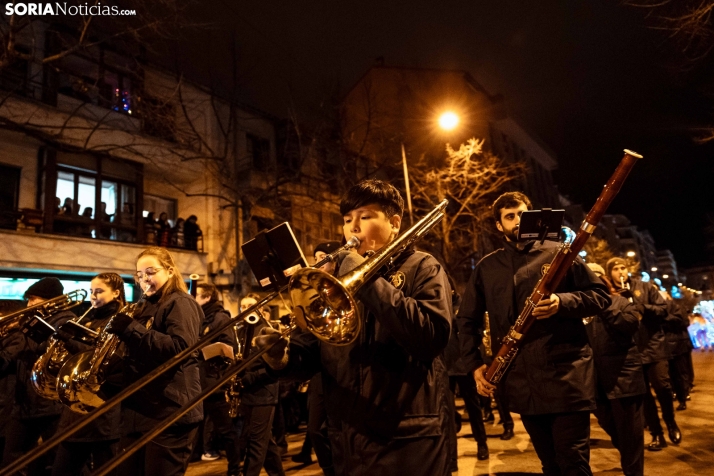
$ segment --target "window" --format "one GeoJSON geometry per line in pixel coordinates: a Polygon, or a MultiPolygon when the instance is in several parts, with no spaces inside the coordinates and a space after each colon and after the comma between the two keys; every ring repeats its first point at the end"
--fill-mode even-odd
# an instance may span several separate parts
{"type": "Polygon", "coordinates": [[[252,158],[252,162],[253,168],[263,171],[267,170],[270,165],[270,142],[268,139],[264,139],[251,134],[247,134],[247,150],[248,156],[252,158]]]}
{"type": "MultiPolygon", "coordinates": [[[[52,225],[53,232],[91,238],[109,239],[130,242],[137,241],[137,228],[135,212],[137,203],[137,188],[141,182],[140,166],[111,158],[100,158],[87,154],[56,153],[57,173],[54,183],[55,194],[54,203],[45,201],[46,212],[52,225]]],[[[42,187],[46,187],[46,179],[42,187]]]]}

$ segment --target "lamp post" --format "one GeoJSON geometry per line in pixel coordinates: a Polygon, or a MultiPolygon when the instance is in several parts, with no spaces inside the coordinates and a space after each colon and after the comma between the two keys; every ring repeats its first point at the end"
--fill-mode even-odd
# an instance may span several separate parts
{"type": "MultiPolygon", "coordinates": [[[[401,148],[405,189],[407,197],[407,205],[408,209],[410,226],[413,225],[412,204],[410,190],[410,185],[408,173],[408,168],[404,143],[401,141],[401,148]]],[[[457,114],[451,111],[446,111],[439,116],[438,123],[440,128],[445,131],[450,131],[456,128],[459,123],[459,118],[457,114]]]]}

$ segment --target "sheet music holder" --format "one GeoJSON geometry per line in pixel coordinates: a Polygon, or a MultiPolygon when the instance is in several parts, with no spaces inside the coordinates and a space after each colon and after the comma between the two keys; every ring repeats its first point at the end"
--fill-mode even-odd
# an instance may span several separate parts
{"type": "Polygon", "coordinates": [[[556,210],[545,208],[541,210],[531,210],[522,212],[518,233],[518,240],[528,240],[535,239],[542,243],[546,240],[556,241],[560,241],[561,228],[565,211],[561,209],[556,210]]]}
{"type": "Polygon", "coordinates": [[[258,233],[255,238],[245,243],[242,248],[245,257],[256,278],[262,287],[273,286],[281,287],[288,284],[290,276],[299,269],[308,266],[302,251],[288,223],[284,222],[272,229],[258,233]]]}
{"type": "Polygon", "coordinates": [[[40,344],[49,338],[55,332],[55,328],[52,326],[40,316],[35,316],[21,328],[21,332],[26,336],[37,343],[40,344]]]}

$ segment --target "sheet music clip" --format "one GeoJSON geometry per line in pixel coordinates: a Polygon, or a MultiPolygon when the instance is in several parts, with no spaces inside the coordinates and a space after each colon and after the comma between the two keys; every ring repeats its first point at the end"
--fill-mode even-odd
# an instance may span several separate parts
{"type": "Polygon", "coordinates": [[[242,247],[243,252],[249,265],[261,287],[273,286],[277,290],[288,284],[290,276],[299,269],[308,266],[302,251],[288,223],[284,222],[272,229],[258,233],[253,239],[245,243],[242,247]]]}
{"type": "Polygon", "coordinates": [[[519,241],[535,239],[542,244],[545,240],[560,241],[561,228],[565,212],[563,209],[555,210],[549,208],[545,208],[541,210],[529,210],[522,213],[517,237],[519,241]]]}

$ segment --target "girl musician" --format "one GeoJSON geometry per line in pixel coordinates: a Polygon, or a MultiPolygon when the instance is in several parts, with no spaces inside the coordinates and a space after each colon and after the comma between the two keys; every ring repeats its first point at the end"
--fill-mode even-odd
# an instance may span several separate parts
{"type": "MultiPolygon", "coordinates": [[[[91,461],[94,469],[98,469],[115,455],[120,435],[120,408],[115,407],[78,433],[61,443],[57,451],[52,471],[52,476],[72,476],[80,474],[84,465],[91,461]]],[[[99,331],[105,327],[109,321],[126,303],[123,280],[117,273],[101,273],[91,280],[90,297],[92,308],[82,320],[81,324],[94,330],[99,331]]],[[[63,341],[68,352],[74,354],[93,349],[93,347],[76,339],[60,327],[54,336],[63,341]]],[[[65,406],[61,415],[58,429],[61,433],[83,418],[82,414],[76,413],[65,406]]]]}
{"type": "MultiPolygon", "coordinates": [[[[171,254],[165,248],[149,247],[137,257],[135,278],[144,293],[144,302],[132,316],[120,313],[110,323],[107,331],[118,335],[126,348],[124,359],[124,383],[128,386],[199,340],[199,331],[204,315],[199,305],[190,295],[171,254]]],[[[119,446],[127,447],[200,393],[201,388],[197,358],[192,357],[166,372],[122,403],[122,436],[119,446]]],[[[119,475],[143,475],[160,476],[183,475],[186,470],[199,423],[203,418],[203,405],[198,405],[146,445],[118,468],[119,475]]]]}

